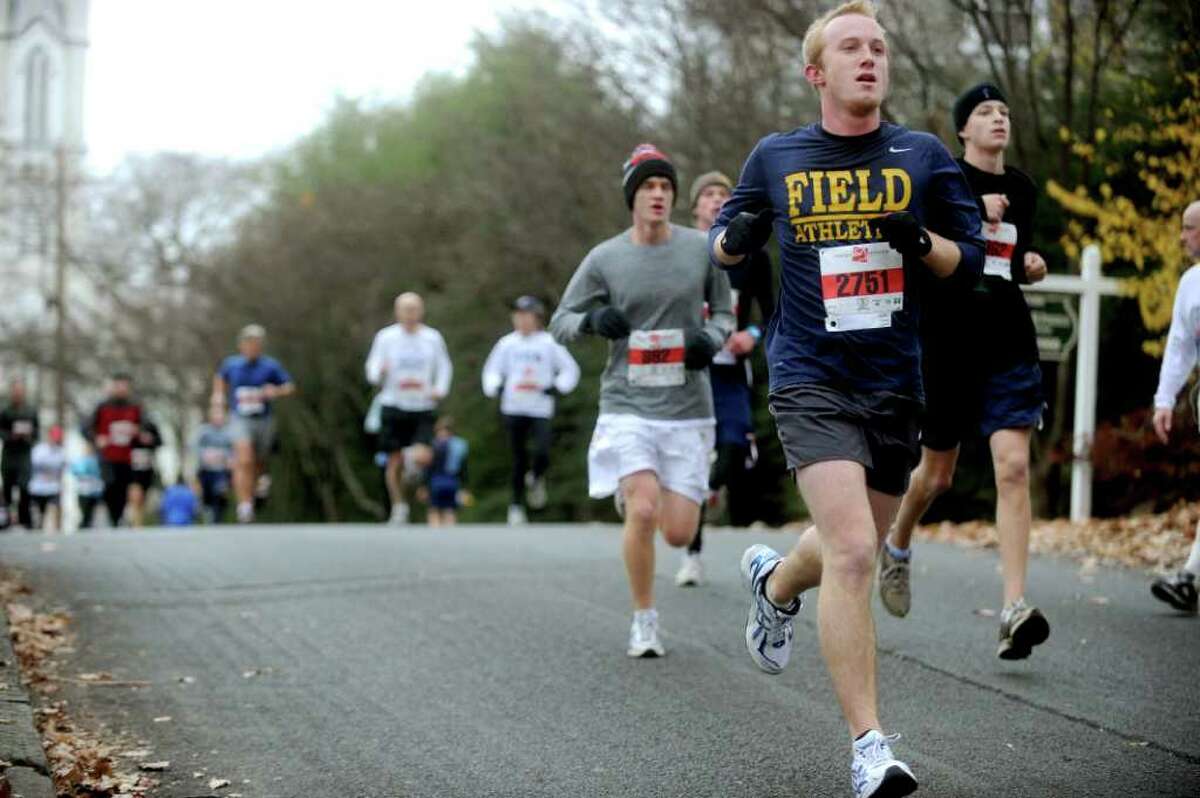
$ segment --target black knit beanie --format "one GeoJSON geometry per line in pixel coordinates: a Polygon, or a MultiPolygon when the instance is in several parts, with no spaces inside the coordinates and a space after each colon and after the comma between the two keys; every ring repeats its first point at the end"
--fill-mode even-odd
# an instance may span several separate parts
{"type": "Polygon", "coordinates": [[[1008,104],[1006,97],[1000,89],[993,84],[984,82],[977,85],[964,92],[956,101],[953,108],[954,134],[958,137],[973,110],[981,103],[987,101],[999,101],[1008,104]]]}
{"type": "Polygon", "coordinates": [[[628,207],[632,209],[635,195],[638,188],[643,181],[652,176],[664,177],[670,181],[674,195],[678,197],[678,186],[676,170],[665,154],[652,144],[644,143],[637,146],[623,165],[623,190],[628,207]]]}

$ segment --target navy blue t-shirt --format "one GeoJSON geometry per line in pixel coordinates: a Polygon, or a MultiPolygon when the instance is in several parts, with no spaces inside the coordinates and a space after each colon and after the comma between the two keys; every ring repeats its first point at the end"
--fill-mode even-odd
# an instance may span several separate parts
{"type": "Polygon", "coordinates": [[[218,373],[226,384],[228,405],[232,412],[242,417],[262,417],[269,416],[271,411],[271,402],[264,397],[261,388],[266,385],[282,385],[291,382],[291,377],[279,362],[268,356],[261,356],[252,361],[241,355],[232,355],[223,360],[218,373]]]}
{"type": "Polygon", "coordinates": [[[937,137],[885,122],[877,131],[856,137],[835,136],[816,124],[763,138],[748,157],[737,185],[710,233],[710,245],[737,213],[772,207],[776,212],[774,231],[781,248],[780,297],[766,334],[771,391],[800,384],[822,384],[858,391],[885,391],[923,401],[918,330],[921,273],[929,269],[918,259],[903,259],[868,228],[868,220],[894,211],[907,210],[926,228],[960,244],[959,280],[976,281],[982,270],[984,250],[977,201],[954,159],[937,137]]]}

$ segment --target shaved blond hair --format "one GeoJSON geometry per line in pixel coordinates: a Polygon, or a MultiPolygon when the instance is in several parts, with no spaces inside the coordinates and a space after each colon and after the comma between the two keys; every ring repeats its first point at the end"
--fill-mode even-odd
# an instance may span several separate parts
{"type": "Polygon", "coordinates": [[[871,0],[851,0],[827,12],[813,21],[807,30],[803,42],[803,54],[806,65],[812,65],[821,66],[821,58],[825,45],[824,36],[825,30],[832,20],[839,17],[849,15],[862,15],[878,22],[877,11],[874,4],[871,0]]]}

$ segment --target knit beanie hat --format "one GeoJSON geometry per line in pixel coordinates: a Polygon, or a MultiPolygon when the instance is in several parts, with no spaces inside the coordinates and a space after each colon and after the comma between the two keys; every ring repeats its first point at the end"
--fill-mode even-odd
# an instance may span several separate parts
{"type": "Polygon", "coordinates": [[[648,178],[653,176],[664,177],[670,181],[674,195],[678,195],[677,175],[674,167],[665,154],[652,144],[644,142],[635,148],[623,166],[623,190],[628,207],[632,209],[635,194],[641,183],[648,178]]]}
{"type": "Polygon", "coordinates": [[[985,101],[999,101],[1008,104],[1006,97],[1000,89],[993,84],[985,82],[977,85],[968,90],[957,99],[953,108],[954,130],[956,137],[966,124],[969,117],[976,106],[985,101]]]}
{"type": "Polygon", "coordinates": [[[515,300],[512,307],[514,311],[530,312],[538,315],[544,317],[546,312],[544,304],[536,297],[529,295],[523,295],[515,300]]]}
{"type": "Polygon", "coordinates": [[[733,191],[733,184],[729,177],[719,171],[712,171],[701,175],[694,180],[691,186],[690,193],[690,208],[694,209],[700,194],[706,188],[713,185],[719,185],[725,187],[728,191],[733,191]]]}

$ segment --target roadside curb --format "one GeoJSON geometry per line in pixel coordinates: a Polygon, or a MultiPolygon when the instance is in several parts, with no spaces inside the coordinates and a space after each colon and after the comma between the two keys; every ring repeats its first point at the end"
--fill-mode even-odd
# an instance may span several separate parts
{"type": "Polygon", "coordinates": [[[41,741],[34,724],[33,709],[27,692],[22,684],[19,664],[13,647],[6,613],[0,611],[0,684],[4,685],[0,692],[0,759],[10,765],[0,776],[0,796],[11,794],[12,798],[54,798],[55,793],[41,741]]]}

